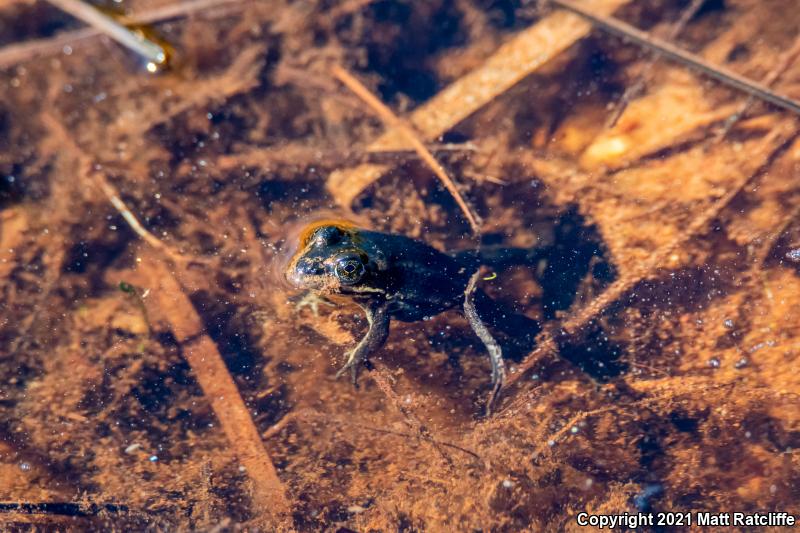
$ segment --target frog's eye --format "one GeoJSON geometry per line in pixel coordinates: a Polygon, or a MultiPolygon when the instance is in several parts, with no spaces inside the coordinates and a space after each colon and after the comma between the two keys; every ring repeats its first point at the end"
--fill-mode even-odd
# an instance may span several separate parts
{"type": "Polygon", "coordinates": [[[328,245],[335,244],[341,240],[343,233],[341,229],[335,226],[325,226],[320,228],[314,233],[313,238],[316,245],[328,245]]]}
{"type": "Polygon", "coordinates": [[[343,284],[354,284],[361,280],[365,272],[365,267],[359,256],[349,254],[344,256],[337,258],[334,265],[334,274],[343,284]]]}

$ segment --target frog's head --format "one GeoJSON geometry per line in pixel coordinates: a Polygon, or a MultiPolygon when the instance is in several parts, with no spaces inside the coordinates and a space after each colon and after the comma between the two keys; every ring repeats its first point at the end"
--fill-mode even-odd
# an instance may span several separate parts
{"type": "Polygon", "coordinates": [[[313,290],[325,293],[361,293],[370,291],[367,281],[380,267],[375,257],[371,257],[358,229],[348,223],[323,221],[311,225],[301,234],[298,250],[289,263],[285,273],[287,280],[296,288],[313,290]]]}

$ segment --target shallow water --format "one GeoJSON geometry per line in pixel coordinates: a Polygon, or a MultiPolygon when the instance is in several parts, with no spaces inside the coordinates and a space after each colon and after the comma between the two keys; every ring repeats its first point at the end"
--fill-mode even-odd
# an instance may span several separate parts
{"type": "MultiPolygon", "coordinates": [[[[800,487],[797,464],[800,337],[796,168],[800,157],[795,116],[756,100],[736,119],[748,96],[597,30],[577,17],[527,1],[231,3],[152,23],[147,29],[175,49],[172,67],[152,76],[135,55],[105,38],[43,42],[83,25],[48,4],[0,1],[0,422],[0,520],[8,530],[65,529],[299,530],[303,531],[578,530],[580,515],[677,512],[696,529],[702,513],[796,512],[800,487]],[[315,302],[286,283],[285,271],[309,222],[345,218],[358,227],[415,238],[444,253],[533,250],[522,262],[486,263],[477,285],[508,312],[507,322],[485,319],[506,353],[507,385],[487,418],[492,373],[486,348],[457,304],[416,321],[392,320],[388,338],[361,373],[358,388],[335,374],[370,325],[352,295],[315,302]],[[336,79],[334,64],[344,69],[412,129],[483,222],[476,233],[451,193],[393,120],[336,79]],[[527,331],[509,331],[514,312],[542,325],[532,353],[513,352],[527,331]]],[[[632,2],[604,0],[589,7],[664,38],[684,15],[686,26],[669,41],[752,80],[761,81],[786,98],[800,98],[793,52],[800,17],[789,1],[632,2]]],[[[406,253],[400,270],[405,281],[446,263],[406,253]]],[[[134,16],[156,11],[168,3],[137,1],[123,4],[134,16]]],[[[435,299],[448,277],[401,296],[435,299]]]]}

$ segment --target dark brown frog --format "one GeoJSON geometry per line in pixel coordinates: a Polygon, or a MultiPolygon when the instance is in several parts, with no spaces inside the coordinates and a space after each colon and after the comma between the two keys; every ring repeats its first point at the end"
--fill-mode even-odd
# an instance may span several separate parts
{"type": "MultiPolygon", "coordinates": [[[[299,245],[285,272],[287,280],[297,288],[306,289],[319,296],[338,295],[347,297],[363,308],[369,323],[369,330],[352,351],[337,377],[349,370],[355,384],[360,366],[367,364],[369,356],[383,345],[388,335],[391,318],[407,322],[419,321],[453,308],[462,308],[465,301],[465,290],[471,276],[483,262],[496,267],[509,263],[530,262],[536,258],[536,250],[509,248],[494,250],[489,255],[471,251],[450,254],[442,252],[422,242],[404,236],[360,229],[348,223],[327,221],[311,224],[301,235],[299,245]]],[[[513,312],[478,289],[473,296],[475,308],[482,321],[514,338],[517,351],[529,351],[540,325],[534,320],[513,312]]],[[[494,390],[499,389],[505,374],[502,357],[491,357],[494,390]]],[[[468,316],[474,329],[473,319],[468,316]]]]}

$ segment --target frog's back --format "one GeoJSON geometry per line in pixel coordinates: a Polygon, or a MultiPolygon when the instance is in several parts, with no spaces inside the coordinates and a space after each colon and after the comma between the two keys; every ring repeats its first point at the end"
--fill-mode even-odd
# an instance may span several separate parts
{"type": "Polygon", "coordinates": [[[417,321],[462,304],[464,290],[472,271],[468,265],[424,243],[404,236],[365,231],[362,236],[385,255],[387,267],[380,277],[390,304],[389,310],[393,317],[405,321],[417,321]]]}

